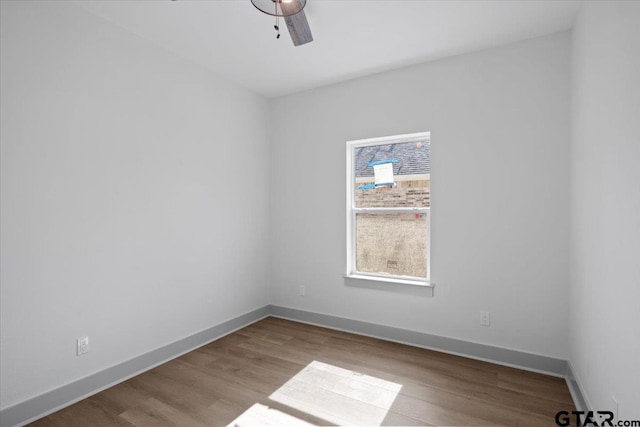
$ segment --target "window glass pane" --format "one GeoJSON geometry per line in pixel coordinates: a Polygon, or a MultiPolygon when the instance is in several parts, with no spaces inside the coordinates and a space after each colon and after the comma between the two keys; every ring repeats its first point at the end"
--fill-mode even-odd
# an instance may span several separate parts
{"type": "Polygon", "coordinates": [[[425,278],[427,277],[427,213],[356,213],[356,271],[365,272],[425,278]]]}
{"type": "MultiPolygon", "coordinates": [[[[354,152],[355,182],[354,187],[355,207],[430,207],[430,142],[429,138],[410,142],[375,146],[355,147],[354,152]],[[372,188],[375,182],[374,165],[385,161],[392,162],[394,186],[380,186],[372,188]]],[[[378,164],[378,174],[383,170],[378,164]]]]}

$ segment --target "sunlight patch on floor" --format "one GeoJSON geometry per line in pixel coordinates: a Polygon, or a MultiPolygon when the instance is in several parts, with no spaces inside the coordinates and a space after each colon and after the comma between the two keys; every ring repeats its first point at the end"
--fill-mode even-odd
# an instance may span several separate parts
{"type": "Polygon", "coordinates": [[[270,408],[267,406],[256,403],[228,425],[227,427],[307,427],[313,427],[313,425],[275,409],[270,408]]]}
{"type": "Polygon", "coordinates": [[[403,385],[398,384],[317,361],[313,361],[306,367],[271,395],[270,399],[338,425],[380,426],[403,385]]]}

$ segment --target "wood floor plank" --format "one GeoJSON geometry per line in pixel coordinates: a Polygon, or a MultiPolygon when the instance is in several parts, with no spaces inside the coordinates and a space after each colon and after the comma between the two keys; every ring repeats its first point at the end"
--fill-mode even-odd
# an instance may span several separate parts
{"type": "Polygon", "coordinates": [[[245,410],[244,406],[238,404],[225,399],[219,399],[211,405],[200,412],[200,416],[206,417],[209,421],[210,425],[221,426],[226,426],[239,416],[245,410]]]}
{"type": "Polygon", "coordinates": [[[149,393],[139,388],[135,387],[133,381],[126,381],[92,396],[89,399],[96,402],[109,409],[111,413],[120,414],[133,406],[141,404],[151,397],[149,393]]]}
{"type": "Polygon", "coordinates": [[[258,352],[236,346],[223,349],[207,349],[201,348],[201,350],[218,355],[225,355],[235,357],[237,360],[241,360],[254,366],[258,366],[273,371],[279,372],[293,376],[298,372],[303,369],[305,365],[285,360],[258,352]]]}
{"type": "Polygon", "coordinates": [[[126,411],[119,416],[138,427],[180,426],[187,427],[206,427],[208,425],[195,419],[192,416],[154,398],[150,398],[142,404],[136,407],[126,411]]]}
{"type": "Polygon", "coordinates": [[[498,373],[498,386],[503,389],[521,392],[532,396],[541,397],[569,404],[573,404],[572,399],[564,379],[554,377],[537,375],[537,376],[526,375],[531,373],[522,371],[519,373],[512,373],[508,374],[498,373]]]}
{"type": "Polygon", "coordinates": [[[276,332],[272,331],[266,331],[255,328],[249,327],[236,332],[240,335],[245,336],[252,338],[258,338],[258,339],[277,344],[286,344],[291,341],[294,337],[276,332]]]}
{"type": "MultiPolygon", "coordinates": [[[[367,344],[356,343],[350,346],[359,355],[364,357],[373,356],[378,358],[390,360],[394,363],[401,363],[406,364],[416,369],[434,370],[443,374],[486,384],[498,384],[498,375],[494,372],[474,367],[455,365],[442,360],[424,357],[424,354],[415,354],[399,351],[395,348],[384,348],[367,344]]],[[[344,339],[336,338],[332,338],[326,342],[325,349],[332,348],[340,350],[347,344],[344,339]]]]}
{"type": "MultiPolygon", "coordinates": [[[[226,426],[254,405],[259,404],[315,425],[331,425],[332,408],[358,408],[375,412],[382,425],[446,425],[539,427],[555,425],[554,416],[558,411],[575,409],[564,379],[438,352],[273,317],[269,317],[233,333],[35,422],[33,426],[95,427],[110,426],[137,427],[158,426],[226,426]],[[315,360],[320,373],[300,375],[315,360]],[[387,389],[398,391],[391,401],[383,396],[387,389]],[[354,383],[348,381],[352,373],[367,377],[354,383]],[[400,390],[384,385],[387,381],[401,386],[400,390]],[[324,375],[322,366],[326,366],[333,375],[324,375]],[[273,399],[279,396],[285,396],[283,403],[273,399]],[[376,383],[384,388],[376,392],[376,383]]],[[[358,421],[358,415],[344,418],[358,421]]]]}
{"type": "Polygon", "coordinates": [[[31,424],[35,426],[76,427],[105,427],[109,426],[124,427],[132,427],[132,424],[121,418],[95,401],[85,399],[71,406],[46,417],[31,424]]]}
{"type": "Polygon", "coordinates": [[[432,426],[432,424],[427,424],[426,422],[400,414],[391,410],[387,414],[385,418],[381,424],[383,426],[432,426]]]}

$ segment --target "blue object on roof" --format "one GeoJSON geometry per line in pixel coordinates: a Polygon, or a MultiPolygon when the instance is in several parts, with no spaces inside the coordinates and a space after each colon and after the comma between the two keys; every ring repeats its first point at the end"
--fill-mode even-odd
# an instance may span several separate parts
{"type": "Polygon", "coordinates": [[[396,182],[391,182],[387,183],[381,183],[375,184],[371,183],[362,185],[357,188],[359,190],[368,190],[381,187],[392,187],[396,186],[396,182]]]}
{"type": "Polygon", "coordinates": [[[368,184],[362,185],[358,187],[358,190],[364,190],[373,189],[377,186],[375,184],[372,183],[368,184]]]}

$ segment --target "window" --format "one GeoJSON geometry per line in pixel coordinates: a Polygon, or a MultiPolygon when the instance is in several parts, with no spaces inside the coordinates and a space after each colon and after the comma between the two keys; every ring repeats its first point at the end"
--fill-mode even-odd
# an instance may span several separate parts
{"type": "Polygon", "coordinates": [[[430,282],[430,133],[421,133],[347,142],[347,277],[372,279],[425,285],[430,282]]]}

